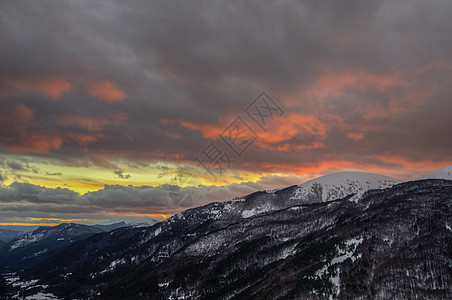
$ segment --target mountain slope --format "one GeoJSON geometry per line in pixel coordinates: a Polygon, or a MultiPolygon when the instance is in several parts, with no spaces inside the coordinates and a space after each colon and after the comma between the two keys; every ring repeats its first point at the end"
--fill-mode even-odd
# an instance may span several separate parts
{"type": "Polygon", "coordinates": [[[258,198],[271,199],[292,196],[296,187],[278,191],[275,195],[263,192],[250,195],[239,201],[213,204],[183,212],[166,221],[147,228],[122,228],[108,234],[99,234],[69,246],[50,260],[29,272],[29,276],[36,276],[48,284],[53,284],[53,291],[61,296],[82,298],[122,299],[126,298],[153,299],[171,298],[208,299],[234,298],[241,299],[319,299],[336,297],[340,299],[361,298],[385,299],[392,298],[445,298],[452,293],[452,181],[436,180],[424,180],[399,184],[386,190],[372,190],[365,192],[357,203],[349,201],[353,195],[327,202],[306,203],[245,217],[242,215],[244,203],[248,201],[259,203],[258,198]]]}
{"type": "Polygon", "coordinates": [[[153,219],[148,217],[143,217],[139,218],[135,217],[132,217],[128,218],[122,218],[114,219],[100,223],[89,226],[95,227],[107,232],[120,228],[125,227],[135,226],[136,227],[142,227],[151,226],[159,222],[159,221],[153,219]]]}
{"type": "Polygon", "coordinates": [[[317,178],[309,181],[303,184],[299,185],[292,199],[299,200],[310,203],[317,202],[323,202],[345,197],[351,194],[356,194],[351,200],[356,200],[366,191],[372,189],[382,189],[390,187],[401,182],[400,180],[386,176],[377,174],[360,172],[339,172],[317,178]]]}
{"type": "Polygon", "coordinates": [[[119,223],[123,223],[127,226],[151,226],[159,222],[159,221],[153,219],[149,217],[131,217],[127,218],[121,218],[113,219],[95,225],[110,225],[119,223]]]}
{"type": "Polygon", "coordinates": [[[439,179],[452,180],[452,165],[450,166],[422,177],[417,180],[430,179],[439,179]]]}
{"type": "Polygon", "coordinates": [[[0,265],[9,267],[13,270],[19,270],[24,268],[28,268],[47,259],[55,254],[61,249],[75,242],[83,239],[95,234],[103,232],[103,230],[86,225],[70,223],[63,223],[57,226],[52,227],[42,226],[33,231],[17,237],[7,244],[2,250],[0,254],[0,265]]]}
{"type": "Polygon", "coordinates": [[[105,224],[95,224],[90,226],[103,230],[101,231],[103,231],[107,232],[112,231],[119,228],[131,226],[132,225],[127,224],[124,222],[117,222],[119,223],[105,224]]]}

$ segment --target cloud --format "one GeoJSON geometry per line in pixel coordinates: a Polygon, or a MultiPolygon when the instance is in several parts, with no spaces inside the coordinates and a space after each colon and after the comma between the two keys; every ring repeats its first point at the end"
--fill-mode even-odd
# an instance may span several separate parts
{"type": "Polygon", "coordinates": [[[7,180],[7,178],[5,174],[4,176],[1,172],[0,174],[0,183],[1,183],[7,180]]]}
{"type": "Polygon", "coordinates": [[[8,161],[7,160],[6,165],[13,170],[20,171],[24,171],[26,168],[20,163],[16,161],[8,161]]]}
{"type": "Polygon", "coordinates": [[[62,176],[64,175],[60,172],[52,172],[54,173],[50,172],[46,172],[46,174],[44,175],[49,176],[62,176]]]}
{"type": "Polygon", "coordinates": [[[62,188],[48,188],[27,183],[14,182],[8,186],[0,186],[0,210],[4,212],[31,212],[35,211],[51,213],[69,213],[73,214],[82,213],[111,212],[120,213],[163,214],[174,213],[190,207],[206,204],[215,201],[222,201],[249,194],[259,189],[260,185],[250,182],[220,186],[181,187],[167,184],[155,187],[147,186],[133,186],[107,185],[101,190],[80,195],[68,189],[62,188]],[[199,199],[188,198],[184,201],[180,201],[174,197],[174,191],[184,195],[190,195],[193,189],[200,190],[199,199]]]}
{"type": "Polygon", "coordinates": [[[59,78],[52,78],[50,79],[36,79],[16,80],[14,79],[10,80],[6,79],[6,83],[14,87],[19,89],[32,91],[37,90],[41,92],[42,94],[47,96],[53,100],[60,98],[63,93],[69,91],[71,88],[71,84],[67,81],[63,79],[59,78]]]}
{"type": "Polygon", "coordinates": [[[121,90],[113,83],[105,80],[106,81],[103,81],[97,82],[93,84],[90,90],[90,95],[93,97],[108,101],[109,102],[113,102],[120,101],[127,97],[127,94],[121,90]]]}
{"type": "Polygon", "coordinates": [[[129,174],[125,174],[124,171],[120,170],[117,170],[113,172],[116,176],[117,174],[117,178],[122,179],[130,179],[132,176],[129,174]]]}
{"type": "Polygon", "coordinates": [[[45,154],[52,150],[59,150],[64,140],[59,136],[55,136],[43,134],[32,134],[30,135],[26,135],[22,136],[22,139],[18,145],[12,145],[6,146],[7,150],[13,153],[30,153],[45,154]]]}
{"type": "Polygon", "coordinates": [[[22,202],[38,204],[52,203],[59,204],[64,204],[69,203],[77,199],[78,194],[68,189],[62,188],[57,188],[53,189],[26,183],[13,182],[7,187],[0,187],[0,203],[20,203],[22,202]]]}
{"type": "Polygon", "coordinates": [[[365,136],[365,134],[363,133],[349,132],[351,133],[347,133],[346,136],[351,139],[358,141],[363,139],[365,136]]]}
{"type": "Polygon", "coordinates": [[[111,1],[88,6],[82,2],[25,3],[14,1],[3,5],[0,20],[0,132],[0,151],[48,159],[49,163],[108,166],[110,173],[117,169],[114,161],[129,161],[145,164],[161,161],[180,164],[196,164],[193,158],[226,128],[263,89],[283,106],[285,114],[264,131],[258,131],[259,140],[232,165],[237,173],[254,172],[263,175],[273,172],[294,174],[315,173],[346,169],[370,169],[405,178],[448,163],[452,146],[450,127],[452,64],[452,44],[449,34],[452,29],[452,3],[444,2],[432,5],[416,0],[407,4],[403,1],[379,1],[362,4],[352,1],[248,3],[222,2],[176,5],[169,2],[148,3],[111,1]],[[403,159],[384,160],[384,156],[403,159]]]}
{"type": "Polygon", "coordinates": [[[69,189],[63,188],[49,188],[28,183],[13,182],[8,186],[0,186],[0,211],[4,213],[11,213],[10,218],[20,213],[26,215],[36,212],[45,213],[40,217],[44,217],[48,214],[60,213],[72,215],[79,214],[115,213],[122,214],[173,214],[188,208],[207,204],[216,201],[223,201],[244,196],[259,190],[280,188],[295,184],[299,184],[309,179],[304,176],[277,176],[273,175],[263,177],[257,183],[249,182],[235,183],[227,185],[203,186],[193,186],[181,187],[176,185],[166,184],[154,187],[150,186],[137,186],[107,185],[102,189],[81,195],[69,189]]]}

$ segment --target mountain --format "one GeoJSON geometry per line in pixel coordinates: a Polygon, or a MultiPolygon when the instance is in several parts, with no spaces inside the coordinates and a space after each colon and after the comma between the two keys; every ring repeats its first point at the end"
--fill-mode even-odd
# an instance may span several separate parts
{"type": "Polygon", "coordinates": [[[2,235],[10,238],[0,243],[0,265],[6,266],[12,270],[18,270],[30,267],[50,257],[66,246],[75,242],[86,238],[94,234],[115,230],[119,228],[132,226],[139,227],[149,226],[159,222],[147,217],[137,218],[116,219],[93,225],[87,225],[71,223],[65,223],[52,227],[44,226],[24,234],[19,232],[11,231],[0,229],[0,233],[6,232],[9,235],[2,235]]]}
{"type": "Polygon", "coordinates": [[[419,179],[419,180],[428,179],[439,179],[452,180],[452,165],[450,166],[445,168],[427,175],[420,178],[419,179]]]}
{"type": "Polygon", "coordinates": [[[151,226],[159,222],[159,221],[153,219],[148,217],[143,217],[139,218],[135,217],[131,217],[129,218],[121,218],[109,220],[98,224],[90,225],[92,226],[108,232],[119,228],[132,226],[135,227],[142,227],[151,226]]]}
{"type": "Polygon", "coordinates": [[[18,231],[6,229],[0,228],[0,240],[6,243],[12,240],[16,237],[20,235],[24,234],[24,231],[18,231]]]}
{"type": "Polygon", "coordinates": [[[43,226],[15,238],[3,247],[0,254],[0,265],[8,267],[14,270],[19,270],[24,268],[28,268],[56,254],[58,251],[72,243],[86,238],[94,234],[103,232],[103,230],[86,225],[70,223],[64,223],[53,227],[43,226]]]}
{"type": "Polygon", "coordinates": [[[30,282],[37,282],[34,289],[45,286],[45,291],[66,298],[107,299],[343,299],[402,299],[443,299],[452,294],[452,181],[436,179],[413,181],[396,184],[397,180],[376,174],[343,172],[321,177],[298,186],[292,186],[281,190],[256,192],[240,199],[214,203],[187,210],[152,226],[133,226],[119,228],[111,232],[95,234],[68,245],[43,261],[25,267],[19,275],[30,282]]]}
{"type": "Polygon", "coordinates": [[[139,217],[141,218],[135,217],[131,217],[127,218],[121,218],[113,219],[95,225],[93,226],[102,225],[111,225],[115,224],[124,223],[126,227],[127,226],[151,226],[159,222],[159,221],[153,219],[149,217],[139,217]]]}
{"type": "Polygon", "coordinates": [[[91,226],[102,230],[103,231],[108,232],[119,228],[131,226],[131,225],[124,222],[117,222],[119,223],[105,224],[99,224],[91,225],[91,226]]]}
{"type": "Polygon", "coordinates": [[[351,200],[355,201],[366,191],[372,189],[382,189],[390,187],[401,182],[400,180],[386,176],[377,174],[360,172],[339,172],[317,178],[309,181],[303,184],[299,185],[295,193],[291,198],[296,200],[310,203],[330,201],[336,199],[344,197],[351,194],[355,194],[351,200]]]}
{"type": "Polygon", "coordinates": [[[315,182],[336,190],[339,196],[343,195],[341,190],[361,193],[359,201],[349,201],[354,197],[354,193],[335,199],[318,197],[316,203],[309,194],[301,195],[298,185],[271,193],[258,191],[239,200],[215,203],[185,211],[151,227],[121,228],[109,233],[97,234],[67,247],[51,258],[24,273],[28,278],[37,278],[44,284],[48,284],[57,296],[73,298],[128,299],[324,299],[364,299],[413,298],[443,299],[452,294],[452,180],[425,180],[402,183],[388,188],[363,191],[362,187],[375,187],[369,179],[358,176],[363,185],[349,184],[353,189],[341,189],[331,177],[315,182]],[[246,213],[252,204],[273,204],[253,214],[246,213]],[[298,198],[299,204],[291,205],[298,198]]]}

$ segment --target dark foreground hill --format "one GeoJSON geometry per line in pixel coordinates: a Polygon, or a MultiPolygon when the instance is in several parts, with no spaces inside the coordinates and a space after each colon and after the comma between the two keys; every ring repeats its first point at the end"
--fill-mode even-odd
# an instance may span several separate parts
{"type": "Polygon", "coordinates": [[[70,223],[63,223],[53,227],[43,226],[15,238],[5,245],[0,251],[0,264],[3,268],[7,267],[11,271],[16,271],[29,268],[51,257],[67,246],[77,241],[82,240],[94,234],[105,232],[100,229],[86,225],[70,223]]]}

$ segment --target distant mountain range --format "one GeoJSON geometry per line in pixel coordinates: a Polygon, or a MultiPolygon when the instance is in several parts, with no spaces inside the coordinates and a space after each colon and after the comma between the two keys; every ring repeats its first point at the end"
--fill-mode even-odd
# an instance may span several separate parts
{"type": "MultiPolygon", "coordinates": [[[[416,180],[402,182],[382,175],[354,172],[342,172],[321,177],[300,185],[274,191],[257,192],[239,199],[213,203],[184,211],[162,222],[147,226],[121,227],[109,232],[103,232],[99,227],[64,224],[45,230],[37,231],[12,240],[2,251],[2,265],[18,273],[5,274],[6,283],[15,281],[16,275],[35,284],[33,292],[50,293],[64,298],[103,299],[437,299],[448,299],[452,293],[452,166],[416,180]],[[71,231],[76,233],[68,244],[38,261],[28,257],[38,253],[36,247],[44,243],[53,244],[66,240],[71,231]],[[19,250],[23,251],[14,261],[11,254],[19,250]],[[23,263],[19,257],[26,258],[30,263],[23,263]]],[[[31,294],[29,284],[27,289],[12,288],[3,293],[22,297],[31,294]]]]}
{"type": "Polygon", "coordinates": [[[2,242],[5,243],[9,242],[15,238],[16,237],[25,233],[24,231],[19,231],[7,229],[0,228],[0,248],[2,242]]]}
{"type": "Polygon", "coordinates": [[[89,225],[70,223],[64,223],[57,226],[41,226],[34,230],[25,233],[6,229],[0,229],[0,233],[7,238],[0,246],[0,265],[7,266],[11,271],[16,271],[31,267],[53,256],[60,250],[77,241],[81,240],[98,233],[107,232],[124,227],[150,226],[159,222],[148,217],[136,218],[116,219],[93,225],[89,225]]]}

